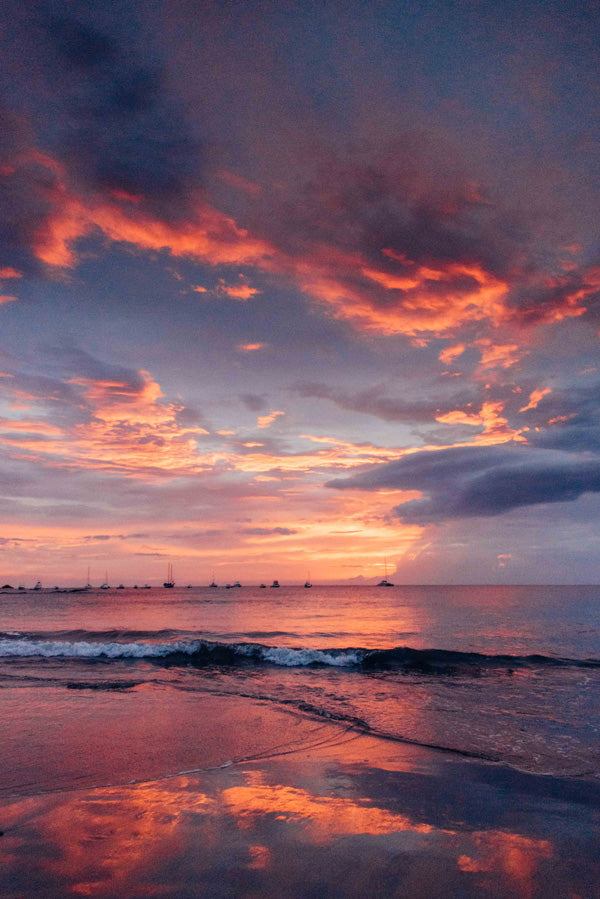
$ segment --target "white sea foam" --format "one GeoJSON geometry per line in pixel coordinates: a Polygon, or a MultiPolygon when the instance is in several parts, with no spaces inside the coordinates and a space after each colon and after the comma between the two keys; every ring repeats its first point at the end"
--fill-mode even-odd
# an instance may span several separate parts
{"type": "Polygon", "coordinates": [[[193,655],[202,645],[202,641],[166,643],[124,643],[112,642],[108,643],[79,641],[75,642],[60,641],[18,640],[6,640],[0,640],[0,657],[36,657],[59,658],[159,658],[177,652],[193,655]]]}
{"type": "Polygon", "coordinates": [[[302,667],[314,664],[318,664],[337,667],[348,667],[358,664],[362,656],[355,650],[342,651],[335,654],[324,650],[310,649],[299,649],[278,647],[264,649],[263,658],[267,661],[277,665],[288,667],[302,667]]]}
{"type": "Polygon", "coordinates": [[[0,639],[0,657],[31,657],[92,659],[96,658],[125,659],[160,658],[178,653],[190,656],[206,653],[208,660],[221,650],[231,650],[234,657],[286,667],[305,667],[311,665],[322,665],[336,667],[349,667],[359,664],[364,653],[354,649],[333,651],[303,648],[269,647],[258,644],[215,644],[200,640],[153,643],[145,642],[56,641],[51,641],[26,638],[22,639],[0,639]]]}

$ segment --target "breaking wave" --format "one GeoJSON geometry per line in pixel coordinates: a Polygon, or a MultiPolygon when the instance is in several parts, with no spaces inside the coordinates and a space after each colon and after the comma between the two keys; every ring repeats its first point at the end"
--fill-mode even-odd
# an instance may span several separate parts
{"type": "Polygon", "coordinates": [[[574,659],[540,655],[495,655],[439,649],[417,649],[406,647],[371,649],[357,647],[316,649],[266,645],[252,642],[228,643],[193,639],[152,642],[144,640],[106,640],[90,639],[61,640],[13,633],[0,633],[0,658],[34,658],[91,660],[136,659],[201,667],[218,666],[278,666],[288,668],[329,667],[373,671],[395,671],[408,673],[477,675],[488,670],[512,670],[548,667],[600,668],[600,659],[574,659]]]}

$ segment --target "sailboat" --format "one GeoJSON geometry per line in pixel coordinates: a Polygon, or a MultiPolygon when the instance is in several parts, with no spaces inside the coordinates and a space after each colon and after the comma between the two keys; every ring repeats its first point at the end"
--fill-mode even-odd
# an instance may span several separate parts
{"type": "Polygon", "coordinates": [[[103,583],[101,584],[100,589],[105,590],[111,589],[110,588],[108,582],[107,571],[105,571],[105,579],[103,583]]]}
{"type": "Polygon", "coordinates": [[[91,590],[92,589],[92,585],[90,579],[90,568],[88,565],[87,574],[87,581],[85,589],[87,590],[91,590]]]}
{"type": "Polygon", "coordinates": [[[304,585],[305,588],[310,588],[312,587],[312,583],[310,581],[310,572],[304,585]]]}
{"type": "Polygon", "coordinates": [[[163,583],[163,587],[168,588],[173,588],[175,585],[173,578],[173,572],[172,565],[170,562],[168,565],[168,570],[167,581],[163,583]]]}
{"type": "Polygon", "coordinates": [[[390,587],[394,586],[394,584],[388,581],[387,578],[387,559],[384,560],[385,564],[385,573],[384,577],[377,585],[377,586],[382,587],[390,587]]]}
{"type": "Polygon", "coordinates": [[[209,586],[211,588],[215,588],[218,586],[215,580],[215,576],[213,571],[212,580],[212,581],[209,586]]]}

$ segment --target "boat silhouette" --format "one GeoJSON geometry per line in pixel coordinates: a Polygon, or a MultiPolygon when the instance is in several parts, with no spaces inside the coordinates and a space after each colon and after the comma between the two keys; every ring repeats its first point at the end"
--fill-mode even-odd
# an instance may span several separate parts
{"type": "Polygon", "coordinates": [[[173,577],[173,572],[172,565],[170,562],[168,565],[168,570],[167,581],[163,583],[163,587],[168,588],[174,588],[175,584],[173,577]]]}

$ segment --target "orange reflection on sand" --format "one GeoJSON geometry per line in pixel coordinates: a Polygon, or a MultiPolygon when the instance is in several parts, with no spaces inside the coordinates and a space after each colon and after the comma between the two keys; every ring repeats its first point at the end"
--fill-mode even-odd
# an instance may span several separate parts
{"type": "MultiPolygon", "coordinates": [[[[367,877],[373,860],[384,865],[418,856],[432,865],[432,874],[443,878],[450,870],[457,895],[488,895],[530,899],[540,895],[540,867],[556,855],[551,841],[500,830],[470,830],[463,819],[456,829],[440,782],[439,804],[430,810],[432,825],[415,817],[414,806],[421,807],[418,795],[409,787],[406,797],[411,814],[400,814],[380,806],[375,798],[337,795],[341,760],[364,764],[364,757],[381,770],[410,771],[412,754],[423,751],[405,747],[395,764],[388,745],[368,737],[360,742],[320,744],[318,755],[307,768],[286,763],[280,768],[249,763],[245,771],[236,766],[212,772],[203,780],[183,775],[164,781],[38,796],[7,803],[2,822],[6,832],[0,844],[0,865],[31,873],[36,895],[45,895],[39,884],[49,884],[48,894],[104,897],[205,895],[203,890],[225,871],[263,873],[265,880],[248,880],[248,893],[241,888],[230,895],[285,895],[286,879],[281,881],[279,894],[273,878],[290,878],[296,869],[287,862],[296,855],[304,867],[320,857],[324,846],[330,851],[334,866],[356,853],[356,875],[367,877]],[[265,778],[287,771],[309,777],[320,786],[307,789],[284,779],[269,785],[265,778]],[[364,841],[344,838],[367,837],[364,841]]],[[[322,886],[330,891],[336,886],[328,879],[322,886]]],[[[396,802],[403,797],[391,787],[396,802]]],[[[439,895],[455,895],[441,888],[439,895]]]]}
{"type": "Polygon", "coordinates": [[[435,830],[434,826],[415,822],[407,816],[392,813],[386,810],[344,798],[314,795],[305,790],[287,786],[248,785],[224,790],[222,796],[229,810],[235,815],[238,825],[242,828],[251,828],[257,820],[267,815],[273,815],[276,820],[303,823],[312,842],[326,844],[343,835],[360,834],[379,835],[403,832],[430,834],[435,830]]]}
{"type": "Polygon", "coordinates": [[[553,846],[549,841],[533,839],[514,833],[495,831],[473,833],[471,837],[477,848],[477,856],[460,855],[457,862],[460,869],[465,872],[504,874],[518,886],[518,895],[524,898],[533,895],[533,885],[532,881],[541,860],[553,857],[553,846]]]}
{"type": "Polygon", "coordinates": [[[151,882],[153,870],[184,850],[178,828],[184,816],[192,814],[210,814],[214,808],[214,800],[195,790],[186,791],[187,781],[179,781],[180,789],[174,791],[156,782],[125,788],[108,788],[91,791],[79,797],[75,794],[66,801],[56,805],[43,820],[44,830],[43,835],[48,844],[59,846],[61,851],[49,854],[44,863],[47,874],[58,882],[67,880],[70,886],[69,893],[86,896],[105,895],[110,884],[110,895],[119,896],[139,895],[150,896],[158,893],[151,882]]]}

